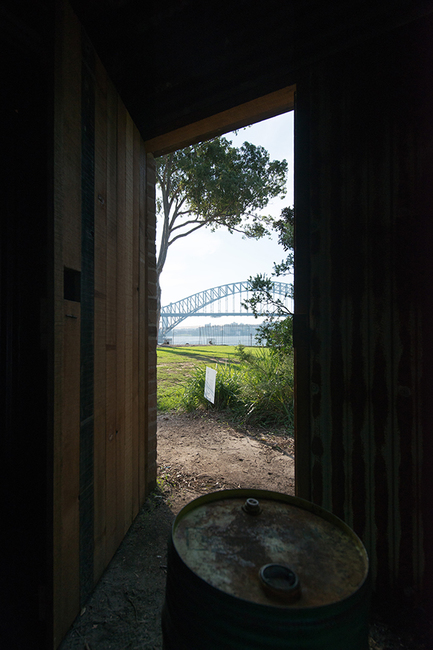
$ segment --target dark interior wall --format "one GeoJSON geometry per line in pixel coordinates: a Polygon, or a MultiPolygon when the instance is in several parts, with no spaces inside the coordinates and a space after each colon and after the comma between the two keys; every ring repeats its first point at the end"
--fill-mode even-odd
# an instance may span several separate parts
{"type": "Polygon", "coordinates": [[[270,0],[266,3],[252,3],[245,0],[182,0],[109,2],[73,0],[72,5],[88,31],[121,96],[145,140],[256,98],[259,83],[262,96],[287,85],[288,63],[292,61],[293,43],[292,35],[293,18],[292,3],[270,0]]]}
{"type": "Polygon", "coordinates": [[[423,0],[335,0],[325,3],[321,0],[249,2],[245,0],[120,0],[71,0],[71,4],[87,31],[112,80],[146,141],[160,135],[294,84],[302,67],[336,52],[342,52],[353,43],[367,43],[370,38],[431,11],[431,3],[423,0]]]}
{"type": "Polygon", "coordinates": [[[378,590],[405,599],[427,592],[431,543],[428,463],[425,459],[431,415],[425,386],[429,371],[429,329],[428,258],[423,247],[429,234],[430,114],[431,61],[429,47],[432,7],[422,2],[270,2],[265,5],[230,2],[113,3],[102,8],[98,2],[73,2],[146,140],[293,83],[297,88],[297,194],[296,198],[297,236],[296,307],[297,313],[297,482],[299,494],[331,509],[350,523],[366,542],[378,590]]]}
{"type": "MultiPolygon", "coordinates": [[[[209,3],[167,2],[77,2],[91,38],[108,69],[93,76],[95,108],[95,280],[95,371],[109,379],[98,383],[94,395],[97,456],[94,580],[99,576],[155,475],[155,398],[154,203],[152,170],[147,166],[139,135],[117,93],[119,89],[146,139],[294,83],[298,84],[296,199],[297,222],[298,398],[297,482],[300,494],[328,507],[351,523],[367,544],[380,591],[403,600],[429,590],[432,574],[432,399],[432,280],[430,179],[432,175],[431,19],[410,24],[417,11],[428,13],[428,2],[399,2],[395,12],[378,2],[331,3],[308,2],[293,16],[291,3],[209,3]],[[130,498],[127,510],[109,500],[115,483],[104,483],[105,461],[122,484],[126,476],[130,498]],[[138,484],[131,472],[138,418],[147,433],[138,484]],[[141,398],[139,410],[125,412],[123,395],[133,381],[141,398]],[[144,373],[131,365],[131,349],[143,351],[144,373]],[[141,244],[130,259],[124,243],[138,232],[141,244]],[[137,278],[145,302],[124,297],[137,278]],[[109,447],[119,431],[126,434],[113,452],[109,447]],[[171,33],[177,46],[163,49],[171,33]],[[214,24],[215,35],[205,38],[214,24]]],[[[78,351],[80,307],[64,291],[65,268],[81,273],[81,92],[81,26],[75,22],[75,36],[58,33],[66,67],[59,75],[64,123],[55,143],[63,162],[58,164],[56,242],[52,240],[48,162],[51,157],[53,72],[50,60],[43,61],[42,42],[52,52],[52,29],[45,10],[59,3],[5,3],[17,15],[2,24],[3,89],[7,100],[2,103],[4,150],[7,156],[1,250],[2,357],[8,386],[3,395],[3,505],[9,532],[4,567],[8,584],[5,614],[14,641],[31,628],[33,644],[44,631],[38,615],[48,574],[46,558],[52,556],[50,494],[52,453],[57,454],[55,535],[63,535],[64,545],[54,544],[58,594],[71,596],[72,606],[57,619],[58,641],[78,609],[79,465],[80,412],[78,351]],[[56,326],[58,337],[54,343],[47,335],[56,326]],[[54,261],[56,285],[50,282],[54,261]],[[41,313],[52,325],[46,330],[41,313]]]]}
{"type": "Polygon", "coordinates": [[[49,589],[49,551],[46,544],[49,539],[47,452],[49,447],[48,414],[47,278],[49,274],[49,171],[48,158],[50,147],[50,93],[47,63],[40,42],[4,21],[0,38],[2,100],[0,105],[2,166],[0,236],[0,293],[1,303],[0,342],[2,387],[1,392],[1,431],[0,454],[2,461],[0,490],[2,526],[1,580],[2,584],[0,644],[10,648],[39,647],[45,637],[46,625],[42,612],[49,589]]]}
{"type": "Polygon", "coordinates": [[[431,179],[433,175],[433,95],[432,20],[425,18],[369,41],[368,47],[352,47],[341,56],[329,57],[305,69],[297,78],[296,149],[296,209],[297,231],[296,302],[298,324],[297,357],[297,487],[299,495],[319,503],[347,521],[363,539],[370,556],[373,577],[379,594],[403,603],[431,596],[432,501],[431,432],[433,418],[431,397],[432,257],[428,242],[432,241],[433,207],[431,201],[431,179]]]}
{"type": "Polygon", "coordinates": [[[0,224],[1,372],[1,486],[2,542],[1,565],[2,602],[0,645],[15,650],[57,647],[123,538],[156,479],[156,334],[155,203],[153,159],[145,153],[143,140],[68,2],[5,3],[0,7],[1,101],[2,205],[0,224]]]}

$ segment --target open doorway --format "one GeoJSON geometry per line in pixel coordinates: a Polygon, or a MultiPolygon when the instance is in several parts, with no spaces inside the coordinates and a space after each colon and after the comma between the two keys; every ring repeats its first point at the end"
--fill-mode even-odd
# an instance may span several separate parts
{"type": "MultiPolygon", "coordinates": [[[[174,511],[193,498],[195,489],[210,491],[251,483],[252,470],[260,473],[261,486],[294,493],[293,442],[291,448],[276,434],[265,438],[260,430],[241,431],[229,425],[217,414],[206,420],[199,413],[193,416],[186,415],[178,420],[175,445],[168,441],[165,448],[173,454],[173,459],[166,459],[165,470],[169,464],[170,475],[163,478],[164,468],[160,474],[159,482],[170,488],[170,483],[176,483],[176,495],[164,495],[164,486],[150,495],[106,572],[62,645],[60,650],[72,650],[87,643],[89,647],[96,645],[101,648],[131,646],[140,643],[140,647],[161,648],[160,616],[165,587],[166,547],[174,511]],[[177,469],[181,454],[195,465],[198,474],[194,477],[192,472],[177,469]],[[204,453],[210,451],[214,462],[218,465],[218,473],[206,469],[204,453]],[[240,472],[239,479],[223,467],[223,460],[227,468],[236,466],[235,472],[240,472]],[[190,442],[196,442],[196,448],[193,454],[190,442]],[[229,441],[233,448],[229,450],[229,441]]],[[[163,428],[173,424],[164,413],[160,419],[158,447],[159,461],[162,466],[163,428]]],[[[294,105],[286,103],[284,110],[290,110],[294,105]]],[[[254,117],[249,117],[248,122],[254,121],[254,117]]],[[[245,125],[233,124],[232,128],[245,125]]],[[[281,261],[279,254],[274,261],[281,261]]],[[[293,103],[293,91],[289,96],[293,103]]]]}
{"type": "MultiPolygon", "coordinates": [[[[279,427],[264,427],[250,422],[234,424],[227,421],[227,414],[200,408],[190,413],[175,413],[167,404],[159,410],[158,425],[158,449],[159,485],[165,494],[170,494],[170,502],[176,509],[205,491],[249,486],[294,493],[295,488],[293,427],[288,437],[279,427]]],[[[164,349],[158,349],[158,374],[160,391],[165,391],[164,381],[175,386],[177,374],[180,385],[194,372],[194,356],[200,366],[226,368],[231,362],[232,347],[239,343],[247,347],[255,343],[255,336],[248,334],[234,342],[219,324],[235,320],[235,300],[229,280],[246,280],[257,273],[271,274],[274,263],[280,263],[285,253],[283,247],[277,247],[275,238],[272,263],[267,267],[260,252],[253,253],[254,260],[253,267],[246,267],[242,275],[230,276],[236,266],[230,264],[230,256],[240,255],[249,243],[259,251],[258,242],[248,242],[239,237],[230,248],[230,239],[237,237],[227,233],[227,258],[220,252],[224,250],[223,236],[219,236],[220,251],[208,252],[203,266],[199,260],[206,248],[203,239],[218,240],[218,233],[206,231],[206,236],[194,245],[194,235],[171,252],[176,259],[168,261],[163,275],[162,304],[172,305],[177,299],[195,294],[198,304],[206,300],[206,292],[198,293],[199,288],[205,289],[206,282],[215,289],[225,283],[226,295],[207,309],[209,316],[207,320],[196,316],[194,322],[190,317],[182,323],[183,331],[175,328],[161,338],[164,349]],[[206,275],[209,263],[217,261],[213,276],[206,275]],[[213,348],[201,352],[194,349],[199,343],[213,348]],[[219,325],[203,327],[212,318],[219,325]],[[221,357],[220,347],[225,347],[229,352],[221,357]],[[176,285],[177,295],[171,285],[176,285]]],[[[259,122],[249,129],[227,133],[225,137],[237,147],[247,140],[268,149],[272,160],[282,157],[269,148],[267,141],[261,142],[253,132],[266,124],[279,120],[280,138],[286,140],[287,147],[283,155],[289,162],[289,188],[286,196],[276,209],[281,212],[282,206],[293,206],[293,113],[279,111],[279,117],[259,122]]]]}

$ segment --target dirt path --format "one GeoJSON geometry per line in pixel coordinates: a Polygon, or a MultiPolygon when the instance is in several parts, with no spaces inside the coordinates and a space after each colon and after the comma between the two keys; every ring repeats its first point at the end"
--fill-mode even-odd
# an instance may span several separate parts
{"type": "Polygon", "coordinates": [[[283,435],[265,434],[256,429],[246,428],[235,428],[218,415],[204,414],[185,414],[163,415],[158,418],[158,456],[159,476],[163,489],[170,494],[170,505],[175,514],[187,502],[204,493],[226,488],[259,488],[294,494],[294,452],[293,439],[283,435]]]}
{"type": "Polygon", "coordinates": [[[160,618],[165,591],[166,561],[166,548],[174,516],[188,502],[202,494],[224,488],[251,487],[294,493],[294,470],[293,441],[289,438],[276,435],[262,435],[258,430],[239,431],[215,415],[174,414],[159,416],[158,421],[158,482],[160,487],[148,499],[110,565],[61,646],[61,650],[162,650],[160,618]]]}
{"type": "MultiPolygon", "coordinates": [[[[293,441],[288,437],[275,434],[263,434],[255,429],[242,430],[234,427],[215,414],[175,414],[159,416],[158,421],[158,488],[147,500],[111,563],[62,644],[59,650],[162,650],[160,619],[165,592],[167,543],[174,517],[185,504],[201,494],[225,488],[259,488],[294,494],[294,454],[293,441]]],[[[386,625],[376,622],[371,627],[369,650],[426,649],[431,646],[415,641],[413,629],[407,630],[404,635],[395,633],[386,625]]]]}

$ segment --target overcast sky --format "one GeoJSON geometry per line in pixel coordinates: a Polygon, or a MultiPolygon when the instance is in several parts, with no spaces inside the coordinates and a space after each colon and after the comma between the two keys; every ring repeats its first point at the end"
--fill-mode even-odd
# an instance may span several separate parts
{"type": "MultiPolygon", "coordinates": [[[[161,277],[162,305],[177,301],[200,291],[225,284],[246,280],[258,273],[271,274],[274,262],[280,262],[284,257],[284,251],[275,238],[271,240],[267,238],[258,241],[245,239],[238,233],[231,234],[221,229],[213,233],[208,229],[204,228],[176,242],[169,249],[165,266],[161,277]]],[[[237,135],[230,133],[225,136],[236,146],[241,146],[245,140],[266,148],[272,160],[286,159],[288,163],[288,178],[286,199],[276,199],[267,205],[266,214],[279,215],[284,206],[293,206],[293,111],[283,115],[263,121],[238,132],[237,135]]],[[[211,320],[217,324],[228,322],[255,322],[252,317],[229,317],[211,320]]],[[[204,317],[188,318],[181,326],[203,325],[205,321],[204,317]]]]}

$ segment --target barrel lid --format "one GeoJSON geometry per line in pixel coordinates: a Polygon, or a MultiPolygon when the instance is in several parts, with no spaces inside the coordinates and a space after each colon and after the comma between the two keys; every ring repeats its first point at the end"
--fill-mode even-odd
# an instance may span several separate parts
{"type": "Polygon", "coordinates": [[[239,598],[261,604],[282,607],[318,607],[335,603],[349,597],[361,587],[368,574],[368,558],[363,544],[351,529],[338,518],[327,511],[307,501],[288,495],[262,490],[224,490],[197,498],[182,509],[174,522],[172,537],[176,551],[187,566],[201,578],[214,587],[239,598]]]}

